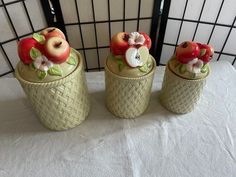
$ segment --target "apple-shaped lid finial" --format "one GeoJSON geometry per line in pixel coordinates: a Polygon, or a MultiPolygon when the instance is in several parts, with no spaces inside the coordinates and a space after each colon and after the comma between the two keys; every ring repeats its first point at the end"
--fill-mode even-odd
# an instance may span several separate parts
{"type": "Polygon", "coordinates": [[[175,59],[181,64],[179,65],[175,65],[179,67],[180,73],[184,74],[185,72],[189,72],[191,76],[201,75],[201,73],[207,73],[208,71],[208,64],[211,59],[212,59],[214,52],[214,50],[212,46],[210,45],[199,43],[198,43],[191,41],[187,41],[183,42],[177,46],[175,54],[175,59]]]}
{"type": "Polygon", "coordinates": [[[117,57],[118,65],[119,69],[124,67],[120,67],[121,63],[131,68],[137,68],[137,67],[144,72],[146,67],[149,56],[149,50],[151,47],[152,42],[150,38],[146,33],[142,32],[133,32],[129,33],[125,32],[119,32],[112,37],[110,45],[111,51],[113,55],[113,56],[117,57]],[[121,62],[120,58],[122,58],[121,62]]]}
{"type": "Polygon", "coordinates": [[[48,74],[56,76],[63,76],[63,71],[60,65],[64,63],[75,66],[76,64],[76,58],[68,43],[65,39],[65,35],[63,33],[60,29],[54,27],[50,27],[43,30],[39,33],[34,33],[32,37],[25,38],[19,41],[18,46],[18,53],[19,57],[23,64],[27,65],[31,68],[34,69],[40,80],[44,79],[48,74]]]}

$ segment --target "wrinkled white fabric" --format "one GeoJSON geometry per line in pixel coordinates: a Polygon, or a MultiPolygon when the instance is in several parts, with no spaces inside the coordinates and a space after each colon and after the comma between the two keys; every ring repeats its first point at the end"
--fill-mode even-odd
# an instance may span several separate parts
{"type": "Polygon", "coordinates": [[[0,78],[0,177],[191,177],[236,177],[236,71],[229,63],[223,62],[211,63],[212,69],[199,104],[193,112],[183,115],[174,114],[164,109],[157,100],[164,72],[164,67],[158,67],[155,77],[150,105],[144,115],[136,119],[126,120],[117,118],[108,112],[104,104],[104,72],[99,72],[86,73],[92,104],[91,112],[87,120],[77,127],[69,131],[55,132],[46,129],[38,121],[17,80],[13,78],[0,78]]]}

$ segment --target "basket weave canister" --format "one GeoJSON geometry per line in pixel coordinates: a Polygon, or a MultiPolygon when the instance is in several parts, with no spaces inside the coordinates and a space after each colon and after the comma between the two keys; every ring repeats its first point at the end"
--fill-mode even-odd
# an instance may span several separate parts
{"type": "Polygon", "coordinates": [[[106,90],[105,88],[106,96],[106,105],[109,111],[115,115],[116,116],[122,118],[134,118],[141,115],[147,108],[149,104],[153,79],[154,74],[156,66],[155,60],[153,58],[153,67],[151,71],[147,74],[143,76],[134,78],[127,77],[123,77],[116,74],[109,70],[109,69],[106,63],[105,66],[105,84],[106,90]]]}
{"type": "Polygon", "coordinates": [[[84,73],[83,68],[83,61],[80,54],[79,64],[75,70],[67,76],[58,80],[53,81],[49,82],[39,83],[26,81],[20,76],[17,67],[16,70],[16,77],[19,81],[23,89],[30,101],[40,121],[48,128],[52,130],[65,130],[74,127],[78,125],[87,117],[89,112],[90,106],[89,96],[84,73]]]}
{"type": "Polygon", "coordinates": [[[175,113],[187,113],[192,111],[195,107],[199,100],[204,86],[206,82],[206,77],[201,79],[192,80],[183,78],[173,73],[167,65],[166,68],[160,96],[160,101],[163,106],[170,111],[174,112],[175,113]]]}

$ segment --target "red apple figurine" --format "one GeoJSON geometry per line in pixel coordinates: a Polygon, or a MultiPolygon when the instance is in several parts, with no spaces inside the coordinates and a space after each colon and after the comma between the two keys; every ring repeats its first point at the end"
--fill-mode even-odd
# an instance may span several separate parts
{"type": "Polygon", "coordinates": [[[150,38],[147,34],[143,32],[138,32],[143,35],[145,39],[145,41],[144,45],[146,45],[148,49],[150,49],[152,44],[152,42],[150,38]]]}
{"type": "Polygon", "coordinates": [[[200,50],[199,45],[198,47],[197,43],[190,41],[186,41],[182,43],[176,48],[176,57],[181,63],[186,64],[193,59],[198,57],[200,50]]]}
{"type": "Polygon", "coordinates": [[[205,44],[197,43],[200,49],[200,53],[199,55],[201,56],[197,57],[202,60],[204,63],[208,63],[212,58],[214,53],[214,50],[212,46],[210,45],[205,44]]]}
{"type": "Polygon", "coordinates": [[[18,44],[18,54],[21,60],[24,64],[28,64],[32,63],[33,60],[32,59],[30,56],[30,51],[32,47],[34,47],[40,50],[41,52],[42,48],[42,45],[37,42],[34,38],[25,38],[21,40],[20,40],[18,44]]]}
{"type": "Polygon", "coordinates": [[[124,32],[120,32],[116,34],[112,37],[110,46],[111,50],[114,55],[124,55],[126,51],[129,47],[128,41],[129,35],[128,33],[124,32]]]}
{"type": "Polygon", "coordinates": [[[47,28],[41,31],[40,34],[44,36],[46,40],[47,40],[52,37],[59,37],[63,39],[65,39],[65,36],[63,32],[59,29],[54,27],[49,27],[51,28],[47,28]]]}
{"type": "Polygon", "coordinates": [[[44,54],[48,59],[54,63],[60,64],[61,63],[65,62],[69,56],[70,52],[70,47],[67,41],[59,37],[52,37],[47,40],[45,45],[44,48],[44,54]]]}
{"type": "Polygon", "coordinates": [[[147,47],[146,46],[142,46],[138,48],[132,46],[130,47],[126,50],[125,56],[125,60],[127,64],[131,67],[143,66],[147,61],[149,56],[149,51],[147,47]]]}

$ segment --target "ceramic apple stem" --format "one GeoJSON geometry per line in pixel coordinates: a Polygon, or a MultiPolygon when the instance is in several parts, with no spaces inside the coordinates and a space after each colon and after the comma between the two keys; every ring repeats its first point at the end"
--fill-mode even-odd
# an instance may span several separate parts
{"type": "Polygon", "coordinates": [[[54,28],[52,29],[51,29],[48,31],[49,33],[54,31],[56,29],[54,28]]]}
{"type": "Polygon", "coordinates": [[[60,43],[56,43],[54,46],[57,48],[59,48],[62,43],[63,42],[58,42],[60,43]]]}

